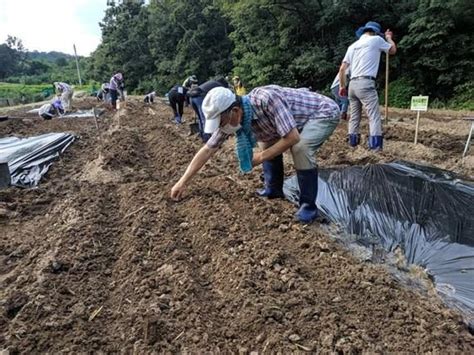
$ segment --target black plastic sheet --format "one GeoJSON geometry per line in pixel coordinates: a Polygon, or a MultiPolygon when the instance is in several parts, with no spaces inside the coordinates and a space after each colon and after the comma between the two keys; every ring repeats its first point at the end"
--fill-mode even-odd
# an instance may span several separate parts
{"type": "Polygon", "coordinates": [[[51,133],[38,136],[26,138],[8,137],[0,139],[0,161],[8,162],[11,178],[11,185],[23,187],[33,187],[38,185],[41,178],[48,170],[55,159],[59,157],[74,140],[75,136],[69,133],[51,133]]]}
{"type": "MultiPolygon", "coordinates": [[[[453,305],[461,309],[472,322],[474,313],[474,184],[459,180],[451,172],[406,162],[395,162],[388,164],[372,165],[351,167],[339,170],[323,169],[319,171],[317,205],[321,212],[332,221],[342,227],[347,233],[359,236],[361,244],[369,245],[376,243],[390,252],[400,246],[409,264],[422,266],[433,281],[438,292],[453,305]]],[[[285,182],[285,193],[291,201],[298,202],[298,187],[296,177],[292,177],[285,182]]]]}

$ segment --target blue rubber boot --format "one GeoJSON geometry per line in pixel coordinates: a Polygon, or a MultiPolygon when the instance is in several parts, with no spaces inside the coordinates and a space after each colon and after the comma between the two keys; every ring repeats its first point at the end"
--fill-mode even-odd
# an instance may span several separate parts
{"type": "Polygon", "coordinates": [[[182,123],[182,119],[180,115],[176,115],[175,118],[175,120],[176,124],[180,124],[182,123]]]}
{"type": "Polygon", "coordinates": [[[270,199],[279,198],[284,198],[283,187],[284,176],[283,157],[281,154],[271,160],[263,162],[263,172],[264,178],[265,188],[257,191],[257,194],[262,197],[266,197],[270,199]]]}
{"type": "Polygon", "coordinates": [[[349,141],[349,145],[352,147],[356,147],[360,142],[360,134],[350,134],[348,135],[349,141]]]}
{"type": "Polygon", "coordinates": [[[296,171],[297,175],[298,183],[300,191],[299,203],[300,207],[296,214],[296,218],[301,222],[307,224],[313,222],[318,216],[318,211],[316,205],[316,200],[318,188],[318,172],[317,168],[313,168],[315,169],[299,170],[296,171]]]}
{"type": "Polygon", "coordinates": [[[369,143],[369,149],[374,150],[382,150],[383,148],[383,136],[369,136],[369,140],[368,145],[369,143]]]}

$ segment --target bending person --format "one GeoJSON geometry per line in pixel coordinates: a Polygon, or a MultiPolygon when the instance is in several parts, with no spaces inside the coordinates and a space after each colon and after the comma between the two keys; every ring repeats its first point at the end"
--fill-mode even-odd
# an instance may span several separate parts
{"type": "Polygon", "coordinates": [[[339,121],[340,111],[336,103],[331,99],[322,95],[302,89],[295,89],[271,85],[253,89],[247,96],[236,96],[230,89],[219,87],[212,89],[204,98],[202,109],[206,118],[204,131],[213,135],[193,158],[185,172],[171,190],[171,198],[177,200],[181,199],[192,178],[216,152],[229,136],[236,134],[237,151],[240,167],[243,172],[250,172],[253,166],[263,164],[265,188],[257,193],[262,197],[275,198],[283,198],[283,152],[290,150],[296,170],[299,188],[299,208],[295,216],[300,222],[310,223],[319,215],[315,204],[318,186],[318,174],[315,153],[333,132],[339,121]],[[261,151],[253,155],[254,138],[258,141],[261,151]]]}

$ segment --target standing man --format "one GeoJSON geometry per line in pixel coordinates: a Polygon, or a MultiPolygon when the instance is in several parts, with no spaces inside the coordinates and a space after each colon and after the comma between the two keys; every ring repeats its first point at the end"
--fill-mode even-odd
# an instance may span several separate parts
{"type": "Polygon", "coordinates": [[[236,134],[237,153],[241,170],[248,173],[255,165],[263,164],[265,189],[258,192],[261,197],[276,198],[283,197],[283,182],[284,178],[283,161],[283,152],[290,150],[296,170],[300,192],[299,199],[299,208],[295,216],[301,223],[311,223],[318,215],[316,200],[318,185],[318,174],[315,153],[333,132],[339,121],[340,112],[336,103],[331,99],[319,94],[303,89],[287,88],[273,85],[253,89],[248,95],[240,97],[234,94],[230,89],[219,87],[212,89],[204,98],[202,109],[206,118],[204,131],[213,135],[194,157],[183,175],[171,190],[171,198],[177,200],[181,198],[189,181],[215,153],[230,135],[236,134]],[[259,143],[261,151],[253,155],[253,136],[259,143]]]}
{"type": "Polygon", "coordinates": [[[74,91],[71,86],[66,83],[62,82],[54,82],[54,87],[55,85],[56,92],[60,98],[62,106],[66,112],[71,110],[72,103],[72,99],[74,91]]]}
{"type": "Polygon", "coordinates": [[[369,21],[365,26],[359,28],[356,33],[358,40],[349,47],[344,58],[339,71],[339,79],[340,83],[339,96],[347,96],[346,83],[346,70],[350,65],[351,69],[349,88],[350,114],[349,127],[349,144],[353,147],[357,146],[360,142],[360,138],[359,129],[361,117],[362,107],[366,110],[369,120],[369,149],[376,150],[382,150],[383,143],[381,117],[378,96],[375,83],[380,61],[380,56],[382,52],[388,53],[392,55],[396,53],[396,44],[392,39],[393,33],[387,29],[384,40],[380,25],[376,22],[369,21]]]}
{"type": "Polygon", "coordinates": [[[111,106],[113,110],[117,110],[117,100],[119,92],[119,90],[123,90],[122,83],[123,85],[123,76],[121,72],[118,72],[112,76],[110,80],[109,87],[109,91],[111,102],[111,106]]]}

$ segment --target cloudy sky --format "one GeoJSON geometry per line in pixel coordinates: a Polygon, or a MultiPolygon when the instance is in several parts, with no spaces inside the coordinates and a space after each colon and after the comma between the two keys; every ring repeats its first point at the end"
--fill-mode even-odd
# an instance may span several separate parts
{"type": "Polygon", "coordinates": [[[107,0],[0,0],[0,43],[4,43],[8,35],[12,35],[21,39],[26,49],[42,51],[59,51],[73,55],[73,44],[75,44],[79,55],[87,56],[95,50],[101,39],[101,34],[98,22],[103,19],[107,0]]]}

